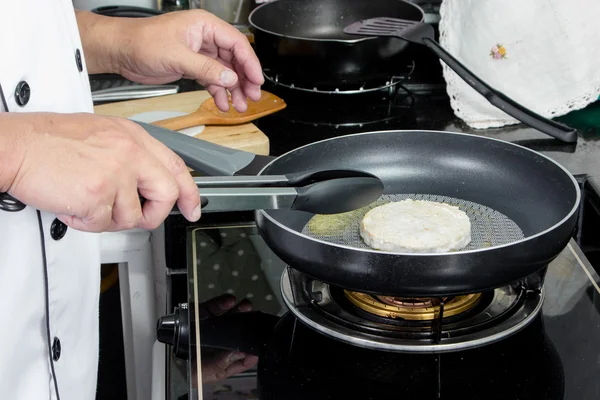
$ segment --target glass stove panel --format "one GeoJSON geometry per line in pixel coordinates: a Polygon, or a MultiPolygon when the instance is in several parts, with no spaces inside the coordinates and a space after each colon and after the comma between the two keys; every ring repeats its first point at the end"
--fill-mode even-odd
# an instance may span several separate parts
{"type": "MultiPolygon", "coordinates": [[[[546,296],[543,307],[543,317],[545,330],[558,350],[565,370],[565,399],[593,398],[600,395],[600,381],[594,378],[600,371],[597,361],[600,353],[600,278],[573,240],[549,266],[545,281],[546,296]]],[[[250,224],[241,226],[202,228],[192,230],[190,234],[190,283],[193,290],[193,305],[189,308],[194,322],[194,343],[203,343],[198,334],[197,304],[229,291],[239,297],[251,293],[255,309],[281,316],[286,311],[280,298],[279,287],[279,278],[285,266],[268,248],[259,236],[255,226],[250,224]]],[[[196,358],[190,362],[190,399],[242,399],[255,398],[257,388],[256,371],[252,370],[217,383],[203,384],[196,373],[196,367],[200,354],[196,353],[196,358]]]]}

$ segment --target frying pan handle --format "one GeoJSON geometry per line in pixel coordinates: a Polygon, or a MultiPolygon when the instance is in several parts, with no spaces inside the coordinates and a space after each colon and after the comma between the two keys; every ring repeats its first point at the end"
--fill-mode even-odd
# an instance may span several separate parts
{"type": "Polygon", "coordinates": [[[144,129],[152,136],[161,142],[181,157],[188,166],[199,172],[209,175],[225,175],[230,176],[250,165],[257,155],[251,153],[233,149],[211,143],[176,132],[149,124],[137,121],[133,121],[144,129]]]}
{"type": "Polygon", "coordinates": [[[577,141],[577,131],[569,127],[543,117],[520,105],[502,93],[492,88],[480,79],[450,54],[436,41],[426,37],[423,41],[437,56],[453,70],[467,83],[486,98],[491,104],[525,124],[564,142],[573,143],[577,141]]]}

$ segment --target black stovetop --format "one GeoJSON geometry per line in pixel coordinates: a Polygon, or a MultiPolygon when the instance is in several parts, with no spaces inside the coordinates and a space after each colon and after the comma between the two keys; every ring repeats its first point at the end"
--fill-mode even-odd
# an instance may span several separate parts
{"type": "MultiPolygon", "coordinates": [[[[413,74],[409,80],[402,80],[396,97],[385,91],[359,95],[296,93],[267,82],[263,88],[281,96],[289,104],[285,110],[256,121],[256,125],[269,137],[272,155],[277,156],[304,144],[349,133],[385,130],[442,130],[469,133],[514,142],[541,152],[565,166],[582,183],[583,205],[579,227],[559,266],[550,268],[542,313],[527,328],[512,336],[481,348],[439,355],[396,354],[357,348],[328,338],[297,322],[283,304],[279,291],[279,278],[285,267],[261,242],[250,213],[205,214],[194,228],[177,217],[172,217],[165,223],[167,263],[172,269],[188,265],[188,279],[173,283],[173,304],[205,301],[227,292],[241,298],[250,297],[255,309],[275,316],[279,321],[275,328],[269,325],[267,338],[257,368],[223,381],[203,384],[204,398],[209,399],[403,399],[556,399],[573,400],[600,398],[600,299],[599,278],[596,270],[600,270],[600,237],[596,228],[600,222],[600,203],[598,193],[600,178],[600,108],[594,105],[561,119],[580,130],[577,144],[565,144],[522,125],[486,130],[472,130],[454,116],[440,76],[430,73],[438,70],[439,64],[427,64],[431,71],[413,74]],[[191,239],[198,243],[200,266],[185,255],[191,239]],[[193,293],[195,279],[198,283],[196,299],[193,293]]],[[[198,392],[191,388],[190,398],[198,398],[198,392]]],[[[246,329],[237,332],[243,336],[246,329]]]]}
{"type": "MultiPolygon", "coordinates": [[[[250,294],[255,310],[269,314],[273,318],[249,319],[238,326],[202,321],[202,359],[207,360],[216,347],[234,348],[260,355],[257,367],[246,373],[218,382],[205,382],[202,386],[205,399],[259,399],[263,400],[328,399],[388,399],[392,398],[423,399],[554,399],[569,400],[598,398],[600,394],[600,314],[600,277],[581,249],[588,249],[591,256],[600,244],[595,229],[599,217],[597,189],[581,179],[585,199],[583,214],[586,218],[571,243],[548,268],[544,287],[545,297],[541,313],[524,329],[499,341],[478,348],[439,354],[419,354],[393,353],[360,348],[329,338],[298,321],[278,300],[278,278],[285,268],[260,242],[260,237],[252,225],[237,224],[233,226],[201,227],[189,232],[188,241],[194,242],[197,253],[189,263],[190,289],[197,288],[197,294],[190,297],[190,304],[197,304],[228,292],[241,298],[250,294]]],[[[192,390],[190,398],[197,399],[199,394],[192,390]]],[[[197,360],[192,354],[191,365],[197,360]]]]}

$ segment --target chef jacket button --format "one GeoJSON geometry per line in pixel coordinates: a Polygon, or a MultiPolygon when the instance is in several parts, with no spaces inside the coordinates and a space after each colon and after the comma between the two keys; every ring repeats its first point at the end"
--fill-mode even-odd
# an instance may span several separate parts
{"type": "Polygon", "coordinates": [[[20,81],[17,85],[15,91],[15,95],[16,101],[19,106],[24,106],[29,102],[30,96],[30,88],[29,84],[25,81],[20,81]]]}
{"type": "Polygon", "coordinates": [[[61,343],[59,339],[60,338],[55,337],[53,341],[52,348],[52,357],[53,361],[57,361],[60,359],[61,353],[61,343]]]}
{"type": "Polygon", "coordinates": [[[54,240],[58,240],[62,239],[65,235],[67,231],[67,225],[65,224],[61,221],[57,219],[56,219],[52,222],[50,230],[51,236],[54,240]]]}
{"type": "Polygon", "coordinates": [[[81,56],[81,52],[78,48],[75,53],[76,64],[79,72],[82,72],[83,70],[83,65],[81,56]]]}

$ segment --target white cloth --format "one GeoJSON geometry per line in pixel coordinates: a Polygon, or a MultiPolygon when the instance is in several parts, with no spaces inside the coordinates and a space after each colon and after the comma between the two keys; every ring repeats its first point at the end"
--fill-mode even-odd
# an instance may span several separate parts
{"type": "MultiPolygon", "coordinates": [[[[552,118],[586,106],[600,97],[600,48],[598,42],[600,27],[598,20],[600,13],[600,0],[443,0],[440,11],[440,44],[488,84],[524,106],[545,117],[552,118]],[[506,51],[505,57],[493,56],[496,45],[502,45],[506,51]]],[[[473,128],[497,127],[517,123],[514,119],[490,104],[443,63],[447,89],[455,114],[473,128]]]]}
{"type": "MultiPolygon", "coordinates": [[[[54,337],[61,341],[61,355],[54,365],[61,400],[94,400],[96,391],[98,352],[98,308],[100,277],[100,250],[99,235],[88,234],[69,229],[61,240],[51,238],[51,227],[55,216],[42,212],[43,229],[39,229],[36,210],[28,207],[19,212],[0,211],[0,318],[2,325],[0,336],[0,398],[14,400],[55,399],[55,394],[50,362],[54,337]],[[45,276],[42,257],[41,232],[46,246],[49,310],[50,344],[46,329],[45,294],[45,276]]],[[[82,49],[73,8],[70,0],[32,0],[26,1],[3,1],[0,16],[0,81],[2,98],[0,111],[18,112],[48,111],[65,113],[72,112],[93,112],[89,83],[82,52],[83,72],[79,72],[76,61],[76,49],[82,49]],[[20,81],[29,83],[31,94],[29,102],[24,106],[17,104],[15,89],[20,81]]]]}

